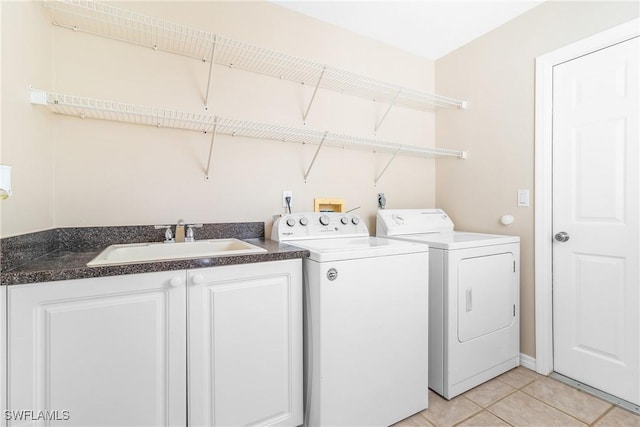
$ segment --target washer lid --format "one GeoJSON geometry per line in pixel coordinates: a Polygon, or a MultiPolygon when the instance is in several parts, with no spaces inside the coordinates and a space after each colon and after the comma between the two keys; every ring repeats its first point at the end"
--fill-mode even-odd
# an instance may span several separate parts
{"type": "Polygon", "coordinates": [[[390,239],[371,237],[358,237],[354,238],[344,238],[322,239],[301,240],[293,242],[286,242],[290,245],[299,247],[310,250],[310,255],[309,259],[320,262],[345,260],[374,257],[424,252],[428,253],[428,246],[423,243],[418,243],[409,241],[390,239]]]}
{"type": "Polygon", "coordinates": [[[428,233],[398,236],[396,238],[408,241],[427,243],[432,248],[449,250],[462,249],[487,246],[514,243],[518,243],[520,240],[518,236],[500,235],[460,232],[445,232],[441,233],[428,233]]]}

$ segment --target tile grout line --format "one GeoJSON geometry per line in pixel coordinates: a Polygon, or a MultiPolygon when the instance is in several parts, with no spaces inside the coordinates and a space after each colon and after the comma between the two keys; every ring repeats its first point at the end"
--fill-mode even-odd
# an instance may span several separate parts
{"type": "MultiPolygon", "coordinates": [[[[547,406],[552,408],[560,412],[581,423],[587,426],[591,426],[592,425],[578,418],[551,404],[542,400],[531,394],[525,391],[524,388],[533,383],[533,381],[522,388],[521,392],[547,406]]],[[[606,413],[611,410],[611,407],[604,412],[606,413]]],[[[611,406],[609,402],[604,402],[609,404],[611,406]]],[[[534,382],[539,380],[536,379],[534,382]]],[[[544,377],[547,378],[549,377],[544,377]]],[[[601,400],[603,399],[598,399],[601,400]]]]}
{"type": "Polygon", "coordinates": [[[456,423],[454,423],[452,427],[458,426],[463,423],[476,416],[486,410],[485,409],[485,408],[475,402],[471,399],[467,397],[464,394],[459,397],[463,397],[471,402],[481,408],[480,411],[478,411],[474,413],[466,418],[456,423]]]}
{"type": "Polygon", "coordinates": [[[486,413],[494,416],[505,423],[510,427],[514,427],[514,425],[502,418],[498,415],[488,410],[488,408],[483,408],[482,410],[463,420],[458,423],[453,425],[452,427],[456,427],[476,416],[484,412],[486,412],[486,413]]]}
{"type": "Polygon", "coordinates": [[[436,427],[428,418],[427,420],[426,416],[422,413],[429,410],[430,406],[425,410],[421,411],[414,415],[417,415],[426,421],[431,425],[435,427],[436,427]]]}
{"type": "Polygon", "coordinates": [[[617,406],[615,405],[609,405],[611,406],[598,417],[596,419],[593,423],[589,424],[589,426],[594,426],[608,414],[614,410],[617,406]]]}
{"type": "Polygon", "coordinates": [[[510,426],[514,427],[510,422],[504,419],[496,413],[492,412],[489,408],[500,402],[508,397],[513,395],[519,391],[524,387],[538,380],[535,379],[523,386],[519,388],[512,385],[504,381],[497,377],[498,380],[507,385],[512,387],[513,389],[512,391],[501,398],[492,403],[485,408],[486,411],[499,419],[503,421],[510,426]]]}
{"type": "Polygon", "coordinates": [[[472,418],[483,412],[486,412],[494,416],[507,424],[512,427],[513,425],[488,409],[492,406],[510,396],[514,394],[522,388],[532,383],[538,379],[534,379],[526,384],[520,388],[514,386],[500,379],[500,376],[493,378],[513,388],[513,390],[504,396],[488,405],[484,408],[481,404],[466,396],[465,397],[466,392],[460,396],[463,397],[482,408],[481,410],[477,412],[455,424],[453,427],[458,426],[463,423],[472,418]]]}

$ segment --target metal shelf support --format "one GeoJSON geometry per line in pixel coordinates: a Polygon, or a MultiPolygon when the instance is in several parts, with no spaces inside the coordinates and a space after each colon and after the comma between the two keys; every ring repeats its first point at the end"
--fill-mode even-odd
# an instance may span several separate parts
{"type": "Polygon", "coordinates": [[[319,87],[323,77],[326,70],[326,65],[322,70],[319,77],[314,89],[313,93],[307,108],[304,114],[303,115],[303,124],[307,125],[306,124],[306,120],[314,100],[319,87]]]}
{"type": "Polygon", "coordinates": [[[399,90],[389,105],[386,111],[383,116],[380,120],[375,126],[374,130],[374,134],[376,134],[378,130],[384,121],[392,107],[394,106],[397,100],[401,93],[399,90]]]}
{"type": "Polygon", "coordinates": [[[304,175],[304,180],[306,184],[307,180],[307,179],[314,164],[321,148],[322,148],[328,134],[328,131],[326,131],[323,136],[321,140],[309,166],[307,170],[304,175]]]}
{"type": "Polygon", "coordinates": [[[207,164],[206,169],[205,180],[209,180],[210,178],[210,169],[213,151],[215,138],[217,133],[217,119],[214,119],[214,123],[211,136],[210,145],[207,164]]]}
{"type": "MultiPolygon", "coordinates": [[[[216,47],[217,36],[214,36],[214,40],[211,47],[211,51],[209,68],[209,72],[206,90],[205,97],[204,110],[208,112],[209,102],[210,90],[213,71],[215,61],[216,47]]],[[[205,61],[204,57],[202,61],[205,61]]]]}
{"type": "Polygon", "coordinates": [[[377,176],[374,181],[374,185],[375,187],[388,168],[395,159],[397,155],[400,151],[400,149],[399,149],[394,152],[394,153],[378,176],[377,176]]]}

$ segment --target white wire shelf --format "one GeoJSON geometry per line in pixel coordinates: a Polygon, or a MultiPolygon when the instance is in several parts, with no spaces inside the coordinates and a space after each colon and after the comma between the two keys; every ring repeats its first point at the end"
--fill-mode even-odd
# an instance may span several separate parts
{"type": "Polygon", "coordinates": [[[466,101],[441,96],[390,83],[265,48],[212,33],[151,17],[103,3],[86,0],[46,0],[44,5],[50,9],[54,24],[80,32],[84,32],[189,57],[208,62],[253,72],[378,101],[392,105],[398,105],[417,110],[433,110],[441,108],[467,108],[466,101]]]}
{"type": "Polygon", "coordinates": [[[203,113],[193,113],[155,107],[138,105],[48,92],[31,88],[30,93],[31,104],[45,105],[55,113],[79,117],[113,121],[159,127],[196,131],[211,135],[211,143],[205,177],[209,179],[212,151],[216,134],[221,134],[251,138],[317,145],[317,150],[304,176],[306,182],[318,154],[323,145],[377,152],[389,152],[393,154],[381,173],[376,177],[374,183],[377,183],[398,154],[424,157],[428,158],[447,157],[467,158],[467,151],[461,151],[396,143],[375,139],[330,132],[296,128],[250,121],[225,118],[203,113]]]}
{"type": "Polygon", "coordinates": [[[388,152],[425,157],[438,157],[445,156],[465,158],[467,152],[453,150],[395,143],[381,140],[325,131],[289,127],[271,124],[226,118],[204,113],[194,113],[155,107],[123,103],[112,101],[49,92],[31,88],[30,93],[31,104],[45,105],[55,113],[83,118],[89,118],[187,130],[210,133],[215,129],[215,133],[243,137],[318,145],[324,140],[324,144],[337,147],[361,149],[377,152],[388,152]]]}

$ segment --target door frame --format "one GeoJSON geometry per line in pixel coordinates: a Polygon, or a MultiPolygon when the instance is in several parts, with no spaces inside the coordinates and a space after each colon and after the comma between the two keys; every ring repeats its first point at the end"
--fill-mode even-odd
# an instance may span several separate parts
{"type": "Polygon", "coordinates": [[[640,17],[535,58],[535,172],[534,248],[535,322],[536,360],[536,371],[546,376],[553,371],[553,333],[552,302],[552,207],[552,125],[553,113],[552,109],[553,67],[559,64],[630,39],[640,35],[640,17]]]}

